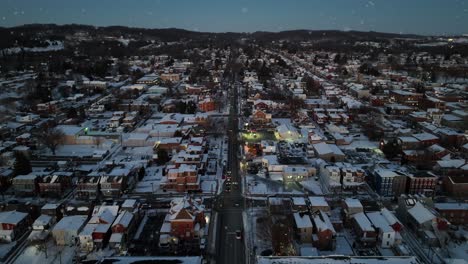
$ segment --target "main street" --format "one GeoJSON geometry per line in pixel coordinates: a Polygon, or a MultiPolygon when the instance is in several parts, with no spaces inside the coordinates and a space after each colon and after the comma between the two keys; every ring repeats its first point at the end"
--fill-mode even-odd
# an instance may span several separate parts
{"type": "Polygon", "coordinates": [[[228,148],[228,158],[227,171],[231,173],[231,183],[226,185],[227,179],[223,187],[223,191],[217,199],[218,217],[218,237],[216,243],[217,252],[216,263],[220,263],[227,264],[232,263],[234,264],[245,263],[245,251],[242,215],[244,205],[241,188],[241,177],[239,171],[239,160],[238,155],[239,151],[238,132],[238,85],[234,82],[229,90],[230,102],[231,101],[228,130],[229,143],[228,148]],[[238,239],[236,236],[237,229],[241,231],[242,238],[238,239]]]}

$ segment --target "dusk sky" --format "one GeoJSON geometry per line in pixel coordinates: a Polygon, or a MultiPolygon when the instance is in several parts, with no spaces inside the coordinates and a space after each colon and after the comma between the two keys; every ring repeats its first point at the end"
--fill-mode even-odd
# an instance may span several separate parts
{"type": "Polygon", "coordinates": [[[216,32],[232,31],[236,32],[271,31],[278,31],[294,29],[327,29],[375,31],[402,33],[433,34],[468,34],[468,1],[462,0],[308,0],[239,0],[233,1],[219,0],[83,0],[0,0],[0,26],[13,26],[34,23],[48,23],[65,24],[74,23],[103,26],[116,25],[151,28],[165,28],[172,27],[192,30],[216,32]]]}

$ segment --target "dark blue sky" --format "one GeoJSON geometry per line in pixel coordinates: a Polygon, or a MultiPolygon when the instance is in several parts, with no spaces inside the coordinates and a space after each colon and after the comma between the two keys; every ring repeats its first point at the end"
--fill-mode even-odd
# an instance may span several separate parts
{"type": "Polygon", "coordinates": [[[55,23],[60,24],[77,23],[103,26],[108,25],[121,25],[138,27],[157,28],[177,27],[192,30],[219,32],[227,31],[250,32],[261,30],[276,31],[292,29],[329,29],[374,31],[428,34],[468,34],[468,0],[131,0],[0,0],[0,26],[12,26],[31,23],[55,23]]]}

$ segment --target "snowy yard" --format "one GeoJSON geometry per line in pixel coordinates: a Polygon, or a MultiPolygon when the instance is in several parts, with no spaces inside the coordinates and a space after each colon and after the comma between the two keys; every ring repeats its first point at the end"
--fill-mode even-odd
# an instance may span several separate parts
{"type": "Polygon", "coordinates": [[[15,261],[16,264],[47,264],[72,263],[75,255],[75,247],[65,246],[56,246],[52,240],[49,240],[47,244],[47,257],[45,251],[45,247],[41,246],[33,245],[27,247],[23,251],[15,261]]]}
{"type": "Polygon", "coordinates": [[[165,166],[150,166],[152,167],[147,167],[145,170],[145,175],[143,179],[139,182],[137,184],[134,190],[135,193],[143,193],[162,192],[162,190],[160,190],[160,184],[162,176],[162,171],[164,167],[165,166]]]}
{"type": "Polygon", "coordinates": [[[262,251],[268,250],[272,250],[271,235],[271,229],[270,225],[264,223],[268,217],[268,212],[266,208],[254,208],[256,209],[246,211],[247,217],[247,221],[246,219],[247,224],[246,233],[249,234],[248,238],[252,244],[246,243],[256,249],[256,254],[260,255],[262,251]]]}
{"type": "Polygon", "coordinates": [[[299,194],[303,192],[295,190],[287,190],[282,182],[265,179],[256,175],[247,175],[246,178],[247,184],[247,188],[245,188],[247,194],[252,196],[265,195],[272,195],[281,193],[284,194],[299,194]]]}
{"type": "Polygon", "coordinates": [[[461,259],[468,260],[468,243],[464,242],[456,243],[451,242],[448,247],[447,246],[451,258],[461,259]]]}

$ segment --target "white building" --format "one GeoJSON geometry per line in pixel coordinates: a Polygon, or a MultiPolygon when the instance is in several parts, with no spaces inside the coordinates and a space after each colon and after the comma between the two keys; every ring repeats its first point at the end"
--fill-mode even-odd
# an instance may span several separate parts
{"type": "Polygon", "coordinates": [[[379,241],[381,247],[384,248],[388,248],[392,247],[395,243],[395,238],[396,234],[395,230],[391,227],[389,223],[385,217],[381,212],[369,212],[371,213],[367,213],[367,216],[375,228],[377,228],[378,234],[378,243],[379,241]]]}

